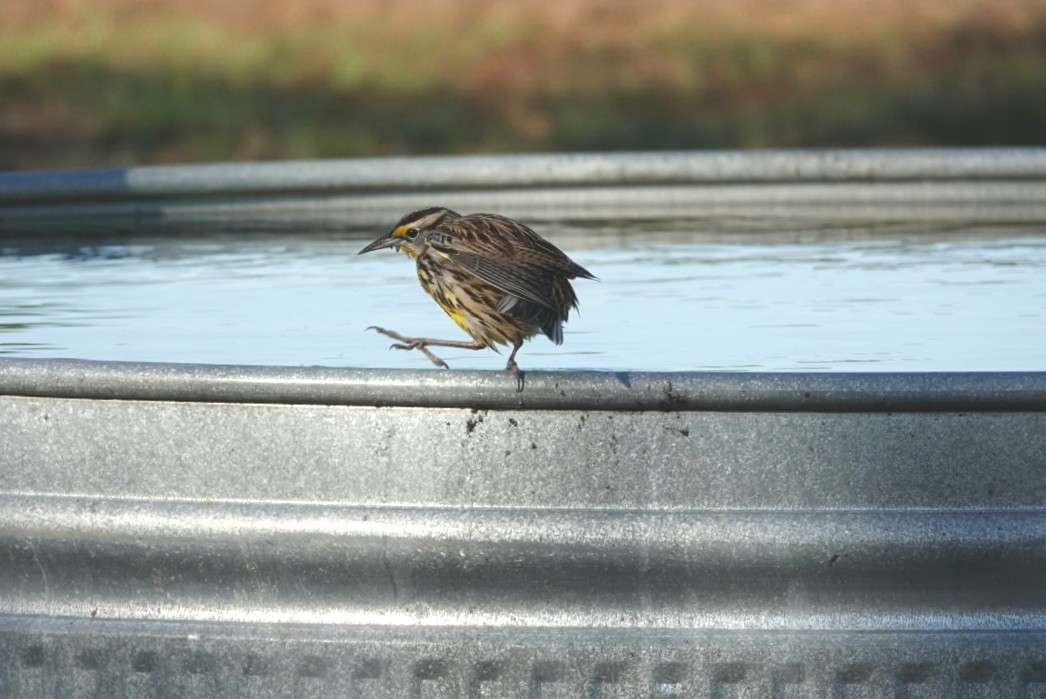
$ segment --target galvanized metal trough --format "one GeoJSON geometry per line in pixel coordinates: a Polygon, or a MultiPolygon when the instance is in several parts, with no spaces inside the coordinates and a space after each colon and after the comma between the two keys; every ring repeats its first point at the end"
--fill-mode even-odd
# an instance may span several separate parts
{"type": "MultiPolygon", "coordinates": [[[[502,373],[145,364],[38,359],[0,359],[0,696],[400,696],[1033,697],[1046,695],[1046,373],[929,374],[595,373],[529,372],[523,394],[502,373]]],[[[205,167],[0,176],[0,225],[4,230],[49,231],[193,225],[384,218],[441,189],[441,201],[467,209],[474,199],[513,214],[513,206],[555,214],[615,202],[635,216],[654,216],[663,205],[714,217],[748,202],[750,216],[836,216],[849,205],[855,216],[1046,220],[1046,155],[1042,150],[429,159],[421,161],[205,167]]]]}

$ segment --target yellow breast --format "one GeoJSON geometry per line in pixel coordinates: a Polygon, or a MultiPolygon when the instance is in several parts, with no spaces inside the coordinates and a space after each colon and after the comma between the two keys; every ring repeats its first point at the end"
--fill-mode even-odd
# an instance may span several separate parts
{"type": "Polygon", "coordinates": [[[441,294],[433,284],[427,272],[419,265],[417,272],[420,283],[423,288],[451,318],[460,328],[471,335],[469,327],[456,295],[449,290],[441,294]]]}

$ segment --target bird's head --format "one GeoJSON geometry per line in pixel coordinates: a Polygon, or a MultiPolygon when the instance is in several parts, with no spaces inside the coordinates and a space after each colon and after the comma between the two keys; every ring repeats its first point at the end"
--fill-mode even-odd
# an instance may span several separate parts
{"type": "Polygon", "coordinates": [[[361,250],[359,254],[390,247],[400,250],[416,258],[424,252],[429,235],[443,222],[450,217],[458,218],[458,214],[448,209],[441,207],[433,207],[416,211],[405,216],[399,220],[389,233],[379,238],[361,250]]]}

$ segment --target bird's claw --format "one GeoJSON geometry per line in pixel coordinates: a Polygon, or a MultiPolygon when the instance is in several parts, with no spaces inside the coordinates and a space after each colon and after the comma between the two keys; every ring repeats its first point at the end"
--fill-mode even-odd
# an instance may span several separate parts
{"type": "Polygon", "coordinates": [[[516,379],[517,393],[523,393],[525,382],[524,373],[519,368],[515,361],[510,361],[506,366],[505,371],[516,379]]]}
{"type": "MultiPolygon", "coordinates": [[[[449,366],[444,361],[427,349],[426,343],[418,339],[411,339],[403,342],[392,343],[389,348],[408,351],[416,349],[420,351],[435,365],[448,370],[449,366]]],[[[381,331],[380,327],[378,330],[381,331]]]]}

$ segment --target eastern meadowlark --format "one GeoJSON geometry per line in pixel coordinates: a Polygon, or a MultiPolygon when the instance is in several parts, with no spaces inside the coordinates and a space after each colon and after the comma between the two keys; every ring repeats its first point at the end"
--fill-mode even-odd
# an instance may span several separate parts
{"type": "Polygon", "coordinates": [[[392,347],[405,350],[419,349],[437,366],[447,368],[447,364],[429,350],[429,345],[476,350],[511,344],[512,348],[505,370],[517,378],[518,389],[522,390],[522,378],[515,356],[525,340],[541,332],[556,344],[563,342],[563,324],[579,302],[569,280],[575,278],[596,279],[593,275],[525,225],[503,216],[485,213],[462,215],[441,206],[416,211],[401,218],[390,232],[361,250],[360,254],[392,246],[415,259],[420,284],[460,328],[473,338],[472,342],[406,337],[385,328],[371,326],[375,330],[396,340],[392,347]]]}

